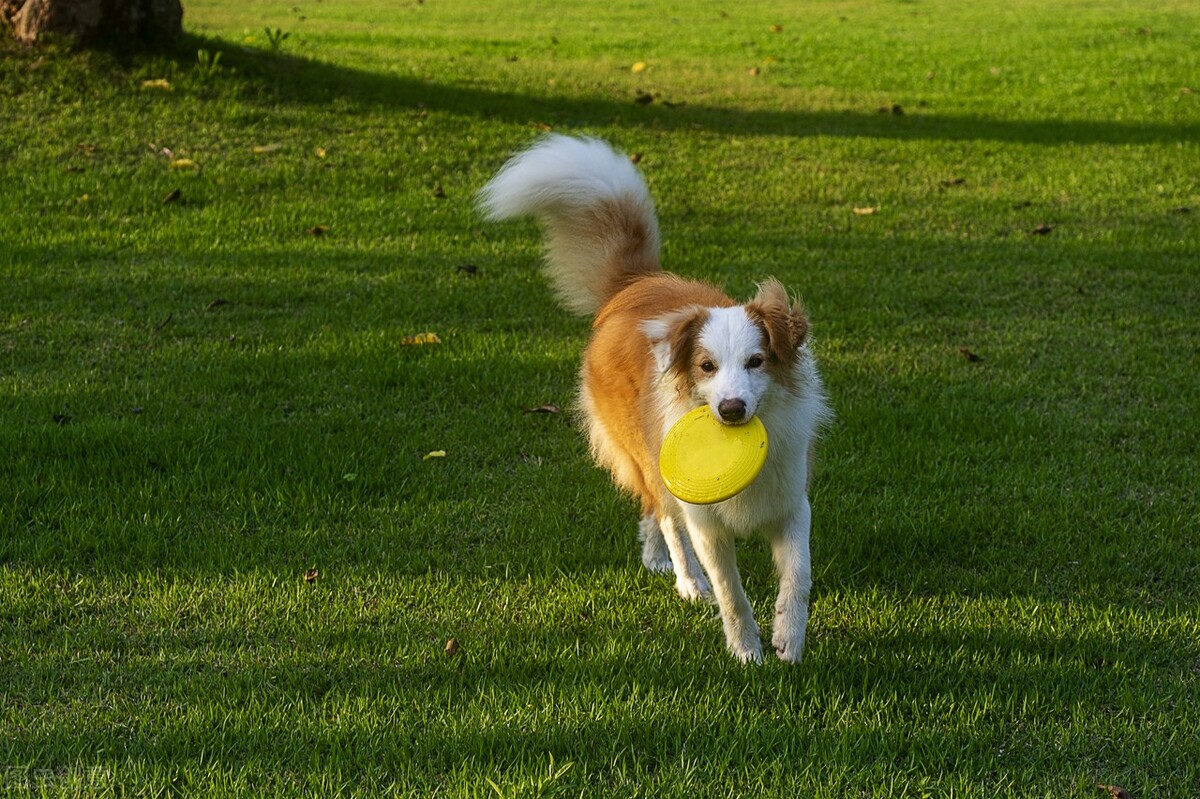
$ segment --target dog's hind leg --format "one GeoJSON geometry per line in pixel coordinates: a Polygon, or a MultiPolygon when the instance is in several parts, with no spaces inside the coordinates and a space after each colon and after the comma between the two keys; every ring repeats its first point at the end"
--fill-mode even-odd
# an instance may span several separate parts
{"type": "Polygon", "coordinates": [[[708,598],[711,593],[709,584],[693,550],[686,528],[669,515],[665,514],[658,518],[658,526],[670,557],[676,577],[676,588],[683,599],[690,601],[708,598]]]}
{"type": "Polygon", "coordinates": [[[642,545],[642,563],[648,571],[655,573],[671,573],[673,569],[672,561],[655,513],[652,509],[644,512],[639,523],[639,539],[642,545]]]}

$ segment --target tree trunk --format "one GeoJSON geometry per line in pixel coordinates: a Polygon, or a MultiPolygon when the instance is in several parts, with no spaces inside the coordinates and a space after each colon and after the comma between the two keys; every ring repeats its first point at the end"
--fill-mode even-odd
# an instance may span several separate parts
{"type": "Polygon", "coordinates": [[[45,33],[68,38],[80,44],[108,43],[123,46],[168,46],[177,41],[182,32],[182,8],[180,0],[0,0],[3,4],[2,15],[12,26],[15,37],[23,42],[34,42],[45,33]]]}

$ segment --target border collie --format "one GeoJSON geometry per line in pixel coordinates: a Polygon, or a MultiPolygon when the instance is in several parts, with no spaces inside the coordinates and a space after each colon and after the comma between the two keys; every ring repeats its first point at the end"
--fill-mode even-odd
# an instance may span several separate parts
{"type": "Polygon", "coordinates": [[[798,663],[803,653],[812,581],[809,544],[811,513],[807,492],[817,431],[829,414],[821,381],[808,344],[809,323],[802,306],[774,278],[763,281],[754,297],[740,305],[716,287],[664,272],[659,263],[660,238],[654,206],[645,184],[629,158],[597,139],[549,135],[509,160],[479,194],[480,209],[492,221],[533,215],[544,225],[546,242],[544,270],[564,307],[593,319],[591,339],[583,356],[578,406],[595,460],[610,471],[616,483],[641,501],[642,562],[650,571],[674,573],[679,594],[687,600],[716,597],[729,650],[742,662],[762,662],[761,636],[736,566],[735,538],[757,532],[768,539],[780,580],[771,640],[779,659],[798,663]],[[766,465],[753,483],[734,497],[712,505],[690,505],[670,495],[659,474],[658,457],[664,434],[686,413],[705,404],[723,424],[739,425],[758,415],[770,435],[766,465]]]}

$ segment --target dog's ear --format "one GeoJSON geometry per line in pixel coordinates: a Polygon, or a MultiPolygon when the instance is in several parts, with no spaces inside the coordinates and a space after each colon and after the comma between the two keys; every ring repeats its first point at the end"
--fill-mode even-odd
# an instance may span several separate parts
{"type": "Polygon", "coordinates": [[[808,332],[808,320],[802,304],[798,299],[792,304],[783,285],[774,278],[769,278],[760,285],[756,296],[746,304],[745,309],[749,317],[758,323],[766,335],[770,355],[778,362],[787,363],[794,359],[796,350],[805,342],[808,332]]]}
{"type": "Polygon", "coordinates": [[[642,323],[641,330],[648,338],[659,372],[664,373],[671,371],[683,373],[688,370],[693,356],[696,340],[708,314],[707,310],[697,305],[669,313],[642,323]]]}

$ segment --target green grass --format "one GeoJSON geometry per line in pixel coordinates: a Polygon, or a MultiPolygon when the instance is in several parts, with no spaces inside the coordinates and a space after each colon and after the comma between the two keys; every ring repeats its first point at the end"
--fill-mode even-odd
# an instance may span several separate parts
{"type": "MultiPolygon", "coordinates": [[[[198,2],[186,6],[188,37],[176,56],[118,56],[5,46],[0,61],[0,749],[0,795],[1106,797],[1099,785],[1123,785],[1138,799],[1200,795],[1200,553],[1196,410],[1200,405],[1200,8],[1189,2],[822,2],[773,4],[419,2],[198,2]],[[743,668],[726,655],[714,609],[680,604],[668,580],[642,572],[635,547],[635,510],[594,467],[567,416],[524,413],[547,402],[568,408],[587,325],[557,309],[535,266],[539,247],[533,224],[482,225],[470,198],[509,154],[546,128],[600,135],[637,154],[659,205],[668,268],[746,293],[772,273],[805,297],[837,420],[824,439],[813,495],[815,592],[805,663],[743,668]],[[402,346],[404,336],[434,330],[442,345],[402,346]],[[272,47],[264,27],[290,34],[272,47]]],[[[768,618],[775,586],[764,546],[745,542],[741,570],[760,618],[768,618]]]]}

